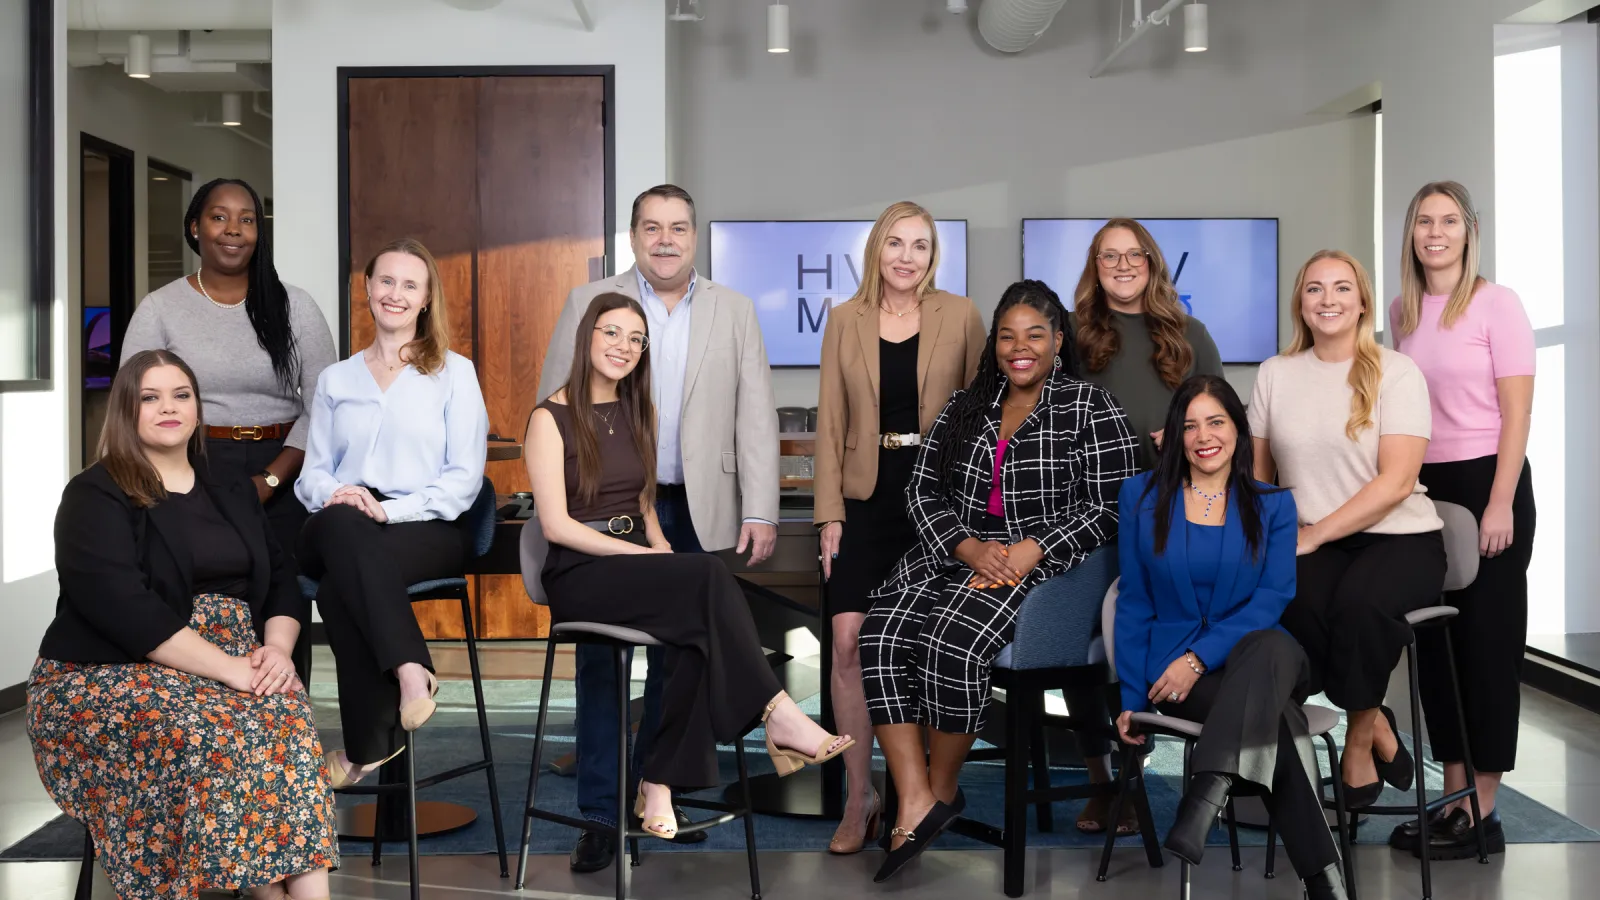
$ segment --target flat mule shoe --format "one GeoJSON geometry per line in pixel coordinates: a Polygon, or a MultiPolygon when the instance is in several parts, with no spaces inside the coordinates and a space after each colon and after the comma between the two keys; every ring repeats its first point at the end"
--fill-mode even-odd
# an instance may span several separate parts
{"type": "MultiPolygon", "coordinates": [[[[814,754],[807,754],[798,750],[778,747],[773,740],[771,729],[766,730],[766,750],[774,765],[778,775],[784,777],[800,770],[806,765],[819,765],[837,756],[854,745],[856,740],[847,736],[826,735],[814,754]]],[[[760,720],[765,725],[776,707],[789,696],[781,691],[767,706],[760,720]]]]}
{"type": "Polygon", "coordinates": [[[1385,706],[1379,706],[1381,711],[1396,739],[1397,749],[1393,758],[1386,762],[1381,759],[1375,746],[1372,751],[1372,757],[1381,780],[1401,791],[1409,791],[1414,783],[1415,770],[1413,758],[1401,739],[1394,712],[1385,706]]]}
{"type": "Polygon", "coordinates": [[[902,827],[897,827],[891,831],[893,835],[906,837],[901,846],[890,850],[884,862],[874,877],[874,883],[881,883],[893,877],[907,864],[923,852],[932,841],[945,831],[958,815],[952,807],[936,800],[932,807],[915,829],[909,831],[902,827]]]}
{"type": "Polygon", "coordinates": [[[415,732],[427,722],[436,711],[437,705],[433,698],[438,693],[439,684],[434,672],[424,669],[429,685],[429,693],[427,697],[413,700],[403,704],[400,709],[400,720],[402,728],[408,732],[415,732]]]}

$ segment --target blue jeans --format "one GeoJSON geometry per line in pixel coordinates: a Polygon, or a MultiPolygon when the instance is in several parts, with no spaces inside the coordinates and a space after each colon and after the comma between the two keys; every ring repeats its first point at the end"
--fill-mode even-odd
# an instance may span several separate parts
{"type": "MultiPolygon", "coordinates": [[[[619,745],[617,703],[618,690],[613,649],[592,645],[580,645],[576,648],[577,732],[577,801],[581,816],[587,820],[614,826],[618,805],[616,778],[619,745]]],[[[639,763],[649,752],[651,740],[659,725],[664,672],[663,647],[648,647],[643,716],[634,746],[629,781],[630,797],[637,789],[639,763]]],[[[662,531],[675,552],[704,552],[695,533],[686,498],[657,499],[656,510],[662,531]]],[[[632,651],[627,655],[631,666],[632,651]]]]}

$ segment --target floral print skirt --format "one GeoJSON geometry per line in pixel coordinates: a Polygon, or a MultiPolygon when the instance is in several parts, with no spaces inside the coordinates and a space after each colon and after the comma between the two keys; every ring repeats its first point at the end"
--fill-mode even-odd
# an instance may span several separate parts
{"type": "MultiPolygon", "coordinates": [[[[121,900],[196,898],[201,889],[232,890],[272,883],[295,874],[338,865],[334,804],[308,697],[304,692],[260,696],[154,663],[87,665],[40,659],[27,686],[28,731],[43,784],[64,813],[88,826],[99,861],[121,900]]],[[[216,594],[197,595],[190,627],[232,656],[245,656],[257,647],[249,606],[237,598],[216,594]]]]}

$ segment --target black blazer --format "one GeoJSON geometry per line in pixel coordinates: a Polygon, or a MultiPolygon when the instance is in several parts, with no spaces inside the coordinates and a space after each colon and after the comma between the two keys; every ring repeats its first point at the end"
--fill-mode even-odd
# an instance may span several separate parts
{"type": "MultiPolygon", "coordinates": [[[[60,588],[56,614],[40,645],[41,658],[78,663],[125,663],[146,661],[149,652],[187,626],[193,610],[192,556],[176,506],[161,502],[149,508],[137,508],[101,464],[95,464],[72,479],[65,488],[55,521],[55,559],[60,588]]],[[[221,514],[237,529],[249,551],[251,566],[246,597],[259,640],[269,617],[290,616],[304,623],[309,619],[309,603],[300,594],[291,557],[282,552],[250,480],[214,480],[202,464],[196,466],[196,489],[205,489],[221,514]]]]}

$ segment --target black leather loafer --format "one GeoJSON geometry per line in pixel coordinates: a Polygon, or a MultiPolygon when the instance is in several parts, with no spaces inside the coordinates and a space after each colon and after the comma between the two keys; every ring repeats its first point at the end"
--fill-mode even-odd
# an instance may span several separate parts
{"type": "MultiPolygon", "coordinates": [[[[1443,861],[1475,858],[1478,852],[1475,832],[1467,810],[1458,808],[1442,821],[1435,824],[1429,829],[1427,844],[1430,860],[1443,861]]],[[[1502,823],[1497,809],[1488,814],[1482,821],[1487,852],[1493,854],[1505,852],[1505,839],[1502,823]]],[[[1420,855],[1420,847],[1412,849],[1413,855],[1420,855]]]]}
{"type": "Polygon", "coordinates": [[[874,883],[881,883],[891,878],[923,851],[936,838],[944,831],[957,816],[956,811],[950,806],[936,800],[931,809],[910,833],[900,847],[889,850],[884,862],[874,877],[874,883]]]}
{"type": "Polygon", "coordinates": [[[586,830],[581,833],[576,844],[569,857],[569,867],[573,872],[590,873],[601,871],[611,866],[615,857],[615,844],[612,834],[586,830]]]}
{"type": "MultiPolygon", "coordinates": [[[[1388,845],[1394,849],[1409,851],[1413,851],[1417,845],[1417,836],[1420,830],[1415,819],[1404,822],[1394,828],[1388,839],[1388,845]]],[[[1427,821],[1429,829],[1444,818],[1443,813],[1439,810],[1435,810],[1429,813],[1427,821]]]]}

